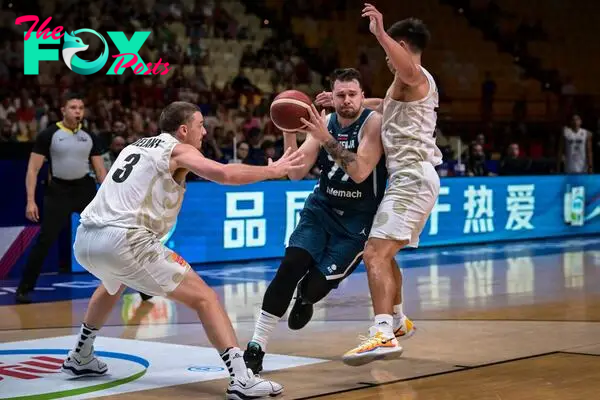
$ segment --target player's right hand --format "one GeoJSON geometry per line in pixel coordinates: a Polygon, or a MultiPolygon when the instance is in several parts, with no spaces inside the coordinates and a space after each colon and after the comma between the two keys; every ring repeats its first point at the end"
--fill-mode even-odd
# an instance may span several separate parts
{"type": "Polygon", "coordinates": [[[334,107],[333,102],[333,96],[332,92],[328,92],[324,91],[317,95],[315,101],[315,105],[327,108],[332,108],[334,107]]]}
{"type": "Polygon", "coordinates": [[[298,150],[292,151],[292,147],[288,147],[287,149],[280,159],[274,162],[270,157],[268,161],[268,166],[273,170],[276,177],[278,178],[282,177],[287,176],[289,172],[297,170],[301,170],[305,167],[304,158],[305,157],[304,153],[298,150]]]}
{"type": "Polygon", "coordinates": [[[39,211],[36,203],[34,202],[28,202],[26,208],[26,218],[31,221],[34,222],[38,222],[39,220],[39,211]]]}

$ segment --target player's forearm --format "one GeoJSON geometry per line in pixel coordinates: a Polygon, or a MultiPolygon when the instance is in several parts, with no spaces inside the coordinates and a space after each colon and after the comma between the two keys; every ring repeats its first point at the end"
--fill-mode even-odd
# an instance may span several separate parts
{"type": "MultiPolygon", "coordinates": [[[[284,149],[291,148],[293,152],[298,149],[296,133],[287,133],[283,132],[284,144],[284,149]]],[[[288,174],[288,178],[291,180],[300,180],[304,178],[308,173],[308,172],[312,166],[307,166],[305,170],[300,170],[290,171],[288,174]]]]}
{"type": "Polygon", "coordinates": [[[405,84],[409,85],[413,85],[418,83],[420,79],[420,71],[416,64],[412,60],[410,54],[397,42],[388,35],[384,34],[377,38],[386,53],[395,69],[396,73],[405,84]]]}
{"type": "Polygon", "coordinates": [[[346,149],[334,138],[331,137],[323,143],[323,146],[335,161],[354,182],[359,183],[365,180],[368,176],[370,172],[366,172],[365,168],[363,168],[360,162],[360,159],[357,154],[346,149]]]}
{"type": "Polygon", "coordinates": [[[291,151],[296,151],[298,149],[297,138],[295,133],[288,133],[284,132],[283,134],[284,144],[284,149],[290,148],[293,150],[291,151]]]}
{"type": "Polygon", "coordinates": [[[230,185],[242,185],[254,183],[261,181],[280,178],[275,174],[273,169],[267,166],[256,166],[241,164],[228,164],[223,166],[223,176],[219,183],[230,185]]]}
{"type": "Polygon", "coordinates": [[[107,173],[105,168],[103,167],[101,168],[95,168],[96,177],[98,182],[98,183],[102,184],[106,177],[107,173]]]}
{"type": "Polygon", "coordinates": [[[39,171],[28,168],[26,176],[26,186],[27,202],[35,202],[35,195],[37,183],[37,178],[39,171]]]}
{"type": "Polygon", "coordinates": [[[382,105],[383,103],[383,99],[377,98],[368,98],[364,100],[364,107],[373,110],[381,112],[382,105]]]}

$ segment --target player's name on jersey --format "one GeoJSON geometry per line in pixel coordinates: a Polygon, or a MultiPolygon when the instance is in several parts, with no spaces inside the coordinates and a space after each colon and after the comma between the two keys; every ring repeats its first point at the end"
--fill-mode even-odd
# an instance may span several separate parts
{"type": "Polygon", "coordinates": [[[155,148],[162,144],[163,142],[164,141],[158,138],[144,138],[137,140],[133,145],[137,147],[148,148],[155,148]]]}
{"type": "Polygon", "coordinates": [[[331,187],[328,186],[326,190],[327,194],[328,194],[332,196],[346,198],[362,198],[362,192],[359,190],[343,190],[335,189],[331,187]]]}
{"type": "Polygon", "coordinates": [[[340,145],[346,149],[354,149],[356,146],[356,141],[355,139],[347,140],[343,140],[342,138],[338,137],[338,142],[339,140],[340,145]]]}

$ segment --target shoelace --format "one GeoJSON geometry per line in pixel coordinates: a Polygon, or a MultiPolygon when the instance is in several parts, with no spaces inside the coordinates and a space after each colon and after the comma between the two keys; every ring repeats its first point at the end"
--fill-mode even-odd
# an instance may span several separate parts
{"type": "Polygon", "coordinates": [[[380,341],[381,338],[380,333],[375,334],[377,335],[367,337],[362,335],[359,335],[359,339],[361,342],[359,346],[357,347],[362,348],[367,348],[376,346],[380,341]]]}

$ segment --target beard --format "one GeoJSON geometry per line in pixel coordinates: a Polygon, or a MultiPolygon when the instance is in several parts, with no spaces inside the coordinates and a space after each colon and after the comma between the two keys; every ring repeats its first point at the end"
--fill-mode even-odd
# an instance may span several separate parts
{"type": "Polygon", "coordinates": [[[337,114],[343,118],[350,119],[356,118],[358,116],[359,112],[360,109],[343,108],[343,109],[336,110],[337,114]]]}

